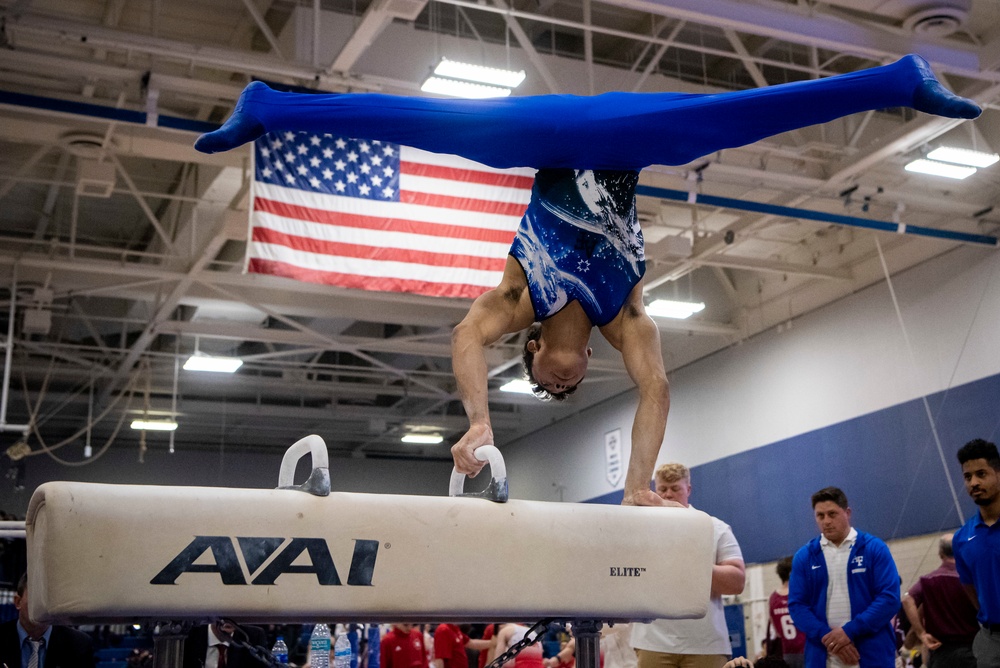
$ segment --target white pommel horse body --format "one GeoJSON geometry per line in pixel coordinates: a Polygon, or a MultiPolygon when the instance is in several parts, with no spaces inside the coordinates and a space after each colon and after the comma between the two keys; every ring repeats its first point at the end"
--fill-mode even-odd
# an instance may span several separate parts
{"type": "MultiPolygon", "coordinates": [[[[138,620],[203,620],[222,617],[244,622],[310,622],[322,619],[365,622],[519,620],[549,618],[600,622],[702,617],[708,609],[714,549],[712,523],[707,514],[690,509],[629,507],[511,500],[505,503],[460,496],[465,477],[453,472],[450,497],[331,492],[325,442],[312,435],[290,447],[282,463],[277,490],[49,482],[39,487],[31,498],[26,521],[31,618],[50,623],[106,623],[138,620]],[[303,486],[292,486],[296,462],[307,452],[312,453],[313,473],[303,486]]],[[[491,459],[490,497],[506,499],[506,473],[498,449],[486,445],[476,456],[491,459]]]]}

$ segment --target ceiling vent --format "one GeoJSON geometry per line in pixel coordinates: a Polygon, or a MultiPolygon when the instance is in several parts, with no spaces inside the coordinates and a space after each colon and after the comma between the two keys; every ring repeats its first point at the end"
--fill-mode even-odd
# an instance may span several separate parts
{"type": "Polygon", "coordinates": [[[964,8],[951,6],[938,6],[924,9],[913,13],[904,20],[903,27],[908,31],[918,36],[933,37],[945,37],[951,35],[962,28],[968,18],[968,10],[964,8]]]}

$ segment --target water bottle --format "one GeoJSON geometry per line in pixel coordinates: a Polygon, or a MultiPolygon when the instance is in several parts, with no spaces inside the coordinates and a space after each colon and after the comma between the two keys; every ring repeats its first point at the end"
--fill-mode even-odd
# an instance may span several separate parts
{"type": "Polygon", "coordinates": [[[338,636],[334,648],[334,668],[351,668],[352,653],[350,641],[346,633],[338,636]]]}
{"type": "Polygon", "coordinates": [[[314,626],[310,639],[310,668],[329,668],[330,660],[330,650],[331,644],[329,627],[323,623],[319,623],[314,626]]]}
{"type": "Polygon", "coordinates": [[[271,651],[272,654],[276,662],[283,665],[288,664],[288,649],[282,635],[279,635],[271,651]]]}

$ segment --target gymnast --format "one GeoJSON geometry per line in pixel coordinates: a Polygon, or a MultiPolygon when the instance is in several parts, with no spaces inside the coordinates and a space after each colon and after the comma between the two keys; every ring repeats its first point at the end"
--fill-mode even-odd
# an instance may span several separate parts
{"type": "Polygon", "coordinates": [[[455,154],[496,168],[527,167],[537,169],[530,202],[518,229],[499,285],[478,297],[452,335],[453,370],[471,428],[452,449],[457,471],[475,476],[485,464],[474,457],[475,448],[493,442],[488,406],[486,348],[507,334],[530,328],[524,350],[525,371],[538,397],[564,399],[584,378],[590,353],[589,338],[594,326],[622,355],[626,371],[638,388],[639,399],[631,436],[632,447],[624,491],[624,504],[659,505],[666,503],[648,488],[666,426],[669,392],[656,325],[645,312],[642,296],[644,265],[643,241],[636,214],[635,193],[639,170],[652,164],[681,165],[719,150],[746,145],[766,137],[862,111],[892,107],[910,107],[923,112],[955,118],[976,118],[982,111],[974,102],[951,93],[937,81],[924,58],[911,54],[892,64],[837,76],[720,94],[610,93],[587,97],[557,95],[481,100],[419,98],[378,94],[303,94],[276,92],[260,82],[252,82],[243,92],[231,116],[219,130],[200,136],[194,147],[207,154],[231,149],[276,130],[327,132],[401,144],[433,152],[455,154]]]}

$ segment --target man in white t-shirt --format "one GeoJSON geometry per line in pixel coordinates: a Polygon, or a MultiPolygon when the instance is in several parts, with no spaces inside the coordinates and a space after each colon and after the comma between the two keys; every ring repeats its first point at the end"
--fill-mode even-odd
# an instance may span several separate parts
{"type": "MultiPolygon", "coordinates": [[[[745,567],[740,548],[729,525],[712,516],[714,529],[716,552],[712,576],[711,600],[708,613],[703,618],[680,620],[657,620],[648,624],[634,624],[632,634],[632,646],[637,650],[638,668],[721,668],[731,657],[731,647],[721,597],[725,595],[736,595],[743,591],[745,580],[745,567]]],[[[690,507],[691,482],[688,468],[675,462],[660,467],[655,474],[656,493],[665,500],[675,502],[685,507],[690,507]]]]}

